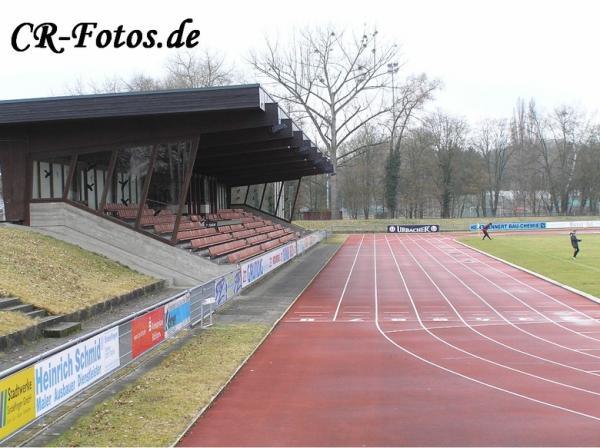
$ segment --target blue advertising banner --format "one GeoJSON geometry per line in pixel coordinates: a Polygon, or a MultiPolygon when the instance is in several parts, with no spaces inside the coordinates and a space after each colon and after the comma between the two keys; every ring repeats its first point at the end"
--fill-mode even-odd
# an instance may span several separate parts
{"type": "MultiPolygon", "coordinates": [[[[492,224],[489,230],[498,231],[503,231],[526,230],[539,230],[547,228],[547,222],[518,222],[516,223],[502,223],[492,224]]],[[[469,226],[471,231],[477,231],[481,229],[485,224],[473,224],[469,226]]]]}
{"type": "Polygon", "coordinates": [[[165,317],[165,337],[169,338],[173,336],[191,322],[191,306],[190,293],[186,292],[182,297],[169,303],[164,307],[165,317]]]}

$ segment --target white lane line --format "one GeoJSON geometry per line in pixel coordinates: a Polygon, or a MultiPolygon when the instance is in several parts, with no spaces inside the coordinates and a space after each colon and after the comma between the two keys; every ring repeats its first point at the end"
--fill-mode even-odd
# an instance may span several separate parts
{"type": "MultiPolygon", "coordinates": [[[[436,339],[448,346],[454,349],[472,357],[504,369],[518,373],[543,381],[556,385],[594,395],[600,396],[600,392],[598,392],[564,383],[527,372],[509,366],[478,355],[463,349],[438,336],[423,324],[417,308],[409,289],[406,283],[404,283],[407,292],[412,303],[419,322],[428,333],[436,339]]],[[[508,346],[500,342],[496,341],[473,328],[465,321],[445,294],[438,285],[415,257],[410,249],[409,250],[402,240],[399,241],[410,256],[425,275],[467,328],[473,332],[492,342],[509,349],[527,355],[526,353],[508,346]]],[[[388,241],[388,245],[397,267],[398,271],[401,275],[401,271],[392,248],[388,241]]],[[[548,361],[568,368],[572,367],[552,361],[548,361]]],[[[529,355],[541,360],[545,359],[534,355],[529,355]]],[[[587,373],[583,369],[582,372],[587,373]]],[[[572,368],[576,370],[580,369],[572,368]]]]}
{"type": "MultiPolygon", "coordinates": [[[[573,307],[530,285],[520,280],[514,276],[493,266],[489,263],[485,261],[484,262],[485,258],[490,258],[490,257],[481,252],[474,251],[477,253],[482,256],[481,264],[493,270],[501,273],[506,276],[523,285],[531,289],[559,304],[571,310],[588,318],[589,319],[600,323],[600,319],[591,316],[578,309],[573,307]]],[[[495,260],[497,261],[505,266],[511,267],[499,260],[495,260]]],[[[461,245],[463,244],[456,241],[454,242],[461,245]]],[[[575,294],[571,290],[570,293],[575,294]]],[[[474,249],[468,248],[472,250],[474,249]]],[[[463,247],[467,246],[460,246],[463,247]]]]}
{"type": "Polygon", "coordinates": [[[342,301],[346,291],[348,285],[358,257],[361,248],[364,240],[364,234],[363,234],[358,248],[356,253],[350,270],[347,277],[344,287],[337,305],[336,310],[334,316],[332,320],[335,321],[337,319],[342,301]]]}
{"type": "MultiPolygon", "coordinates": [[[[555,345],[561,348],[574,351],[585,356],[597,358],[598,357],[578,350],[555,343],[522,329],[496,310],[493,306],[478,293],[474,290],[456,274],[450,270],[428,251],[424,252],[449,274],[457,280],[476,297],[501,319],[512,327],[523,333],[549,344],[555,345]]],[[[522,354],[547,362],[584,373],[588,373],[587,371],[573,366],[539,356],[516,348],[503,343],[494,339],[475,330],[472,330],[491,341],[504,347],[522,354]]],[[[524,322],[533,323],[533,319],[526,317],[519,317],[518,320],[524,322]]],[[[459,313],[449,301],[449,303],[458,315],[459,313]]],[[[437,248],[432,243],[427,243],[434,248],[437,248]]],[[[470,326],[466,321],[465,325],[470,326]]],[[[547,322],[538,322],[542,324],[547,322]]],[[[463,320],[461,316],[458,317],[463,320]]]]}
{"type": "MultiPolygon", "coordinates": [[[[480,277],[484,279],[491,284],[501,291],[507,294],[540,316],[545,319],[550,323],[559,327],[567,331],[580,336],[584,338],[592,340],[596,342],[600,342],[600,339],[588,336],[588,335],[572,329],[567,327],[552,319],[538,310],[534,308],[524,301],[503,287],[496,283],[477,271],[468,266],[463,264],[463,267],[469,270],[480,277]]],[[[563,348],[573,350],[568,347],[557,344],[563,348]]],[[[550,341],[547,342],[551,343],[550,341]]]]}
{"type": "MultiPolygon", "coordinates": [[[[409,355],[429,365],[467,380],[490,388],[499,391],[533,402],[577,415],[592,419],[596,421],[600,421],[599,417],[594,416],[540,400],[487,383],[457,372],[426,359],[400,345],[393,340],[386,334],[382,330],[379,323],[378,314],[378,301],[377,278],[377,262],[375,244],[374,251],[375,255],[374,264],[375,288],[375,325],[381,335],[392,344],[399,349],[409,355]]],[[[403,282],[406,288],[405,277],[401,274],[397,261],[394,255],[394,260],[402,278],[403,282]]],[[[389,247],[389,242],[386,234],[386,241],[389,247]]]]}
{"type": "MultiPolygon", "coordinates": [[[[402,329],[390,330],[384,331],[387,333],[394,333],[416,331],[425,331],[421,328],[406,328],[402,329]]],[[[460,324],[461,325],[452,325],[440,326],[433,328],[436,330],[453,329],[464,328],[464,325],[460,324]]],[[[491,323],[487,324],[476,324],[471,326],[479,328],[483,327],[506,326],[506,323],[491,323]]],[[[600,349],[581,349],[584,350],[600,350],[600,349]]],[[[539,322],[532,322],[529,324],[539,324],[539,322]]]]}

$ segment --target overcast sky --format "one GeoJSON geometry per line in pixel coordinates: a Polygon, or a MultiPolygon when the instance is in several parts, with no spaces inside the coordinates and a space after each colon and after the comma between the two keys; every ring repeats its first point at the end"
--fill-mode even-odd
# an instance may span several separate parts
{"type": "Polygon", "coordinates": [[[67,86],[77,80],[100,80],[117,75],[125,77],[138,72],[160,76],[166,59],[175,49],[68,49],[60,56],[39,48],[18,54],[10,45],[12,31],[22,22],[55,22],[64,35],[77,23],[83,21],[99,22],[99,27],[113,29],[121,23],[128,29],[155,29],[165,35],[186,18],[192,18],[196,28],[201,31],[200,46],[221,50],[231,64],[242,64],[251,49],[260,49],[264,44],[264,36],[288,36],[291,29],[309,25],[330,24],[361,32],[365,24],[376,29],[390,41],[398,43],[402,49],[405,74],[423,72],[442,80],[444,88],[437,96],[436,105],[447,112],[464,116],[470,120],[509,116],[518,97],[533,98],[544,108],[549,109],[561,104],[577,105],[594,114],[600,105],[598,30],[600,3],[592,0],[551,1],[519,0],[488,1],[320,0],[291,1],[287,0],[144,1],[106,0],[92,2],[59,0],[45,1],[3,1],[0,16],[0,99],[25,98],[65,94],[67,86]]]}

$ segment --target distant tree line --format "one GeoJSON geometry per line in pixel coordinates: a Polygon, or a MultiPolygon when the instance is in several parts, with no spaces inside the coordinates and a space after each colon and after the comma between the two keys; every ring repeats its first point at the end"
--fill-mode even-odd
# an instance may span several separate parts
{"type": "MultiPolygon", "coordinates": [[[[397,202],[391,204],[385,194],[386,185],[390,179],[384,175],[386,144],[382,143],[362,152],[339,169],[342,186],[342,204],[351,216],[368,218],[373,210],[384,216],[400,216],[415,218],[438,216],[444,218],[476,215],[482,217],[536,215],[597,215],[600,202],[600,125],[593,122],[581,111],[569,106],[561,106],[543,114],[532,99],[528,104],[518,99],[512,118],[501,120],[489,120],[469,126],[466,120],[440,112],[426,114],[418,125],[407,130],[399,153],[397,202]]],[[[375,141],[372,130],[365,129],[348,148],[364,146],[365,140],[375,141]]]]}

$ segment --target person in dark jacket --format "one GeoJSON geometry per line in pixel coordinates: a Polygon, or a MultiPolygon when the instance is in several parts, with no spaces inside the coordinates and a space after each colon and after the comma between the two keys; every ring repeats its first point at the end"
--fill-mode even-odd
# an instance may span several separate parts
{"type": "Polygon", "coordinates": [[[577,238],[576,231],[577,230],[573,230],[570,234],[570,236],[571,244],[574,250],[573,259],[575,260],[577,255],[579,252],[579,247],[578,243],[582,241],[582,240],[577,238]]]}
{"type": "Polygon", "coordinates": [[[491,238],[489,235],[488,231],[490,228],[492,224],[491,222],[482,227],[482,231],[484,235],[482,239],[483,241],[486,237],[491,240],[491,238]]]}

